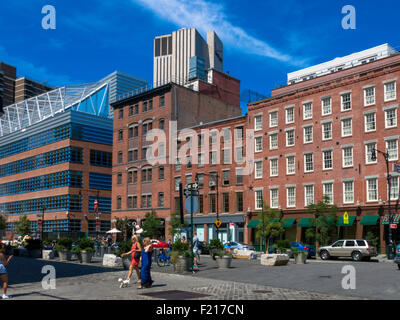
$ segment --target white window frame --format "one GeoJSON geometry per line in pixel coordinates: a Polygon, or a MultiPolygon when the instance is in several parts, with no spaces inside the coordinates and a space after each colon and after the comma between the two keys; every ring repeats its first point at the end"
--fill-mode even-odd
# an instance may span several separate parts
{"type": "Polygon", "coordinates": [[[398,160],[398,139],[388,139],[384,142],[386,142],[386,149],[389,154],[389,156],[390,156],[389,143],[394,141],[396,144],[396,155],[395,157],[389,157],[389,161],[394,161],[398,160]]]}
{"type": "Polygon", "coordinates": [[[292,156],[287,156],[286,159],[286,175],[294,175],[296,172],[296,164],[295,157],[294,155],[292,156]],[[289,172],[289,158],[293,158],[293,170],[294,168],[293,172],[289,172]]]}
{"type": "Polygon", "coordinates": [[[270,207],[275,209],[279,208],[279,189],[277,188],[271,188],[270,191],[270,207]],[[275,193],[276,191],[276,198],[273,198],[273,193],[275,193]],[[273,202],[275,201],[276,203],[273,202]]]}
{"type": "Polygon", "coordinates": [[[286,124],[290,124],[295,122],[295,107],[293,106],[289,107],[287,107],[285,111],[285,120],[286,124]],[[288,112],[290,109],[293,115],[293,117],[292,121],[289,121],[288,116],[288,112]]]}
{"type": "Polygon", "coordinates": [[[262,119],[263,115],[261,114],[258,114],[254,115],[254,131],[258,131],[262,130],[262,119]],[[260,121],[257,120],[260,119],[260,121]]]}
{"type": "Polygon", "coordinates": [[[345,92],[347,93],[342,93],[341,96],[341,112],[345,112],[351,110],[352,108],[352,96],[351,92],[345,92]],[[350,108],[346,109],[344,109],[344,105],[345,103],[349,103],[350,104],[350,108]],[[344,97],[346,96],[349,95],[349,101],[344,102],[344,97]]]}
{"type": "Polygon", "coordinates": [[[292,187],[287,187],[286,190],[286,207],[288,208],[292,208],[296,207],[296,187],[294,186],[290,186],[292,187]],[[289,200],[289,189],[293,189],[294,191],[293,200],[294,200],[292,205],[290,201],[289,200]]]}
{"type": "MultiPolygon", "coordinates": [[[[377,143],[375,142],[372,143],[369,143],[365,144],[365,158],[366,164],[375,164],[377,163],[377,159],[374,161],[368,161],[368,147],[372,145],[373,145],[374,150],[375,149],[377,148],[377,143]]],[[[376,151],[376,158],[378,158],[378,155],[376,151]]]]}
{"type": "Polygon", "coordinates": [[[391,176],[391,192],[390,194],[391,200],[395,200],[398,199],[399,195],[399,176],[391,176]],[[393,188],[393,183],[395,180],[397,185],[396,189],[393,188]],[[396,191],[397,192],[392,192],[392,191],[396,191]]]}
{"type": "Polygon", "coordinates": [[[345,118],[347,119],[342,119],[341,122],[341,136],[344,137],[348,137],[352,136],[352,118],[345,118]],[[346,121],[350,121],[350,125],[351,133],[349,134],[344,134],[344,122],[346,121]]]}
{"type": "Polygon", "coordinates": [[[325,141],[332,140],[332,127],[333,129],[332,125],[332,121],[323,122],[322,125],[322,140],[325,141]],[[330,126],[330,137],[326,138],[325,135],[325,126],[328,125],[330,126]]]}
{"type": "Polygon", "coordinates": [[[314,154],[312,153],[305,153],[304,156],[304,172],[307,173],[314,172],[314,154]],[[307,170],[307,156],[310,155],[311,155],[312,163],[312,168],[313,166],[312,170],[307,170]]]}
{"type": "Polygon", "coordinates": [[[392,128],[396,128],[397,126],[397,107],[393,107],[395,108],[392,108],[385,110],[385,128],[387,129],[392,128]],[[390,125],[389,127],[388,122],[389,118],[388,117],[389,112],[394,112],[395,117],[393,119],[395,120],[393,125],[390,125]]]}
{"type": "Polygon", "coordinates": [[[291,147],[295,146],[295,130],[293,129],[289,130],[287,130],[286,133],[286,147],[291,147]],[[289,132],[292,132],[293,134],[293,144],[291,145],[288,144],[288,136],[289,132]]]}
{"type": "Polygon", "coordinates": [[[303,143],[306,144],[313,143],[313,127],[312,125],[308,125],[303,127],[303,143]],[[307,141],[306,138],[308,135],[306,134],[306,130],[308,129],[311,128],[311,140],[307,141]]]}
{"type": "Polygon", "coordinates": [[[364,115],[364,119],[365,131],[366,133],[371,132],[375,132],[377,128],[376,117],[376,112],[369,112],[371,113],[367,113],[364,115]],[[368,124],[370,124],[373,122],[368,123],[367,119],[371,116],[372,114],[373,116],[374,122],[373,120],[374,128],[372,129],[368,129],[368,124]]]}
{"type": "Polygon", "coordinates": [[[305,207],[306,207],[311,204],[314,204],[314,198],[315,194],[314,185],[305,185],[304,188],[304,199],[305,207]],[[309,187],[311,188],[312,192],[312,202],[310,203],[307,202],[307,197],[308,199],[307,192],[307,191],[309,187]]]}
{"type": "Polygon", "coordinates": [[[313,103],[310,101],[308,102],[303,103],[303,120],[305,120],[312,119],[313,115],[313,103]],[[311,106],[311,111],[309,112],[307,111],[306,113],[306,107],[309,107],[307,106],[311,106]]]}
{"type": "Polygon", "coordinates": [[[370,86],[372,87],[364,88],[364,106],[368,106],[375,105],[375,101],[376,99],[375,95],[376,89],[375,91],[375,86],[370,86]],[[367,97],[367,93],[371,90],[373,91],[373,94],[368,96],[367,97]]]}
{"type": "Polygon", "coordinates": [[[334,183],[332,182],[325,182],[327,183],[323,183],[323,195],[326,196],[324,195],[329,195],[330,197],[330,202],[329,200],[328,204],[333,204],[334,196],[334,183]],[[331,186],[331,194],[327,194],[326,191],[326,186],[329,185],[331,186]]]}
{"type": "Polygon", "coordinates": [[[322,116],[324,116],[332,114],[332,98],[330,97],[325,97],[321,98],[321,110],[322,116]],[[325,113],[325,110],[328,106],[329,108],[329,112],[325,113]],[[329,100],[329,105],[325,105],[325,101],[326,101],[329,100]]]}
{"type": "Polygon", "coordinates": [[[272,134],[270,134],[269,137],[270,146],[270,150],[273,150],[278,149],[278,134],[276,133],[272,134]],[[273,142],[273,138],[276,138],[276,146],[273,146],[272,143],[273,142]]]}
{"type": "Polygon", "coordinates": [[[254,163],[254,169],[255,179],[262,179],[263,175],[263,161],[261,160],[255,160],[254,163]],[[257,173],[257,165],[260,164],[261,168],[258,168],[260,171],[261,172],[259,176],[257,173]]]}
{"type": "Polygon", "coordinates": [[[253,152],[258,153],[263,151],[263,136],[261,135],[259,135],[254,137],[254,145],[255,151],[253,152]],[[258,141],[261,140],[260,144],[260,148],[258,148],[258,141]]]}
{"type": "Polygon", "coordinates": [[[343,190],[343,204],[353,204],[354,202],[354,181],[352,180],[348,180],[350,181],[344,181],[342,182],[343,190]],[[352,188],[351,192],[352,196],[352,201],[346,201],[346,184],[351,184],[352,188]]]}
{"type": "Polygon", "coordinates": [[[323,170],[325,171],[326,170],[332,170],[333,168],[333,150],[326,150],[322,151],[323,170]],[[329,152],[331,156],[331,167],[327,167],[325,166],[327,158],[326,160],[325,158],[325,154],[329,152]]]}
{"type": "Polygon", "coordinates": [[[366,181],[367,201],[368,202],[374,202],[378,201],[379,194],[378,183],[378,179],[376,178],[367,178],[366,181]],[[375,181],[376,189],[376,198],[374,199],[370,199],[370,181],[375,181]]]}
{"type": "Polygon", "coordinates": [[[274,159],[270,159],[270,177],[277,177],[279,174],[279,159],[277,158],[272,158],[274,159]],[[272,163],[276,163],[276,167],[274,166],[273,168],[272,163]],[[276,172],[274,175],[273,170],[273,169],[277,171],[276,172]]]}
{"type": "Polygon", "coordinates": [[[278,125],[278,111],[277,110],[269,112],[269,127],[277,127],[278,125]],[[272,120],[273,120],[272,116],[273,114],[275,115],[276,113],[276,120],[274,117],[274,124],[272,120]]]}
{"type": "Polygon", "coordinates": [[[354,166],[354,155],[353,148],[352,146],[342,147],[342,168],[350,168],[354,166]],[[347,150],[350,149],[351,151],[351,165],[346,165],[345,156],[345,151],[347,150]]]}
{"type": "Polygon", "coordinates": [[[263,199],[263,189],[255,189],[255,194],[254,192],[255,196],[255,210],[260,210],[262,209],[263,199]],[[259,204],[258,197],[260,194],[261,192],[261,206],[257,205],[259,204]]]}
{"type": "Polygon", "coordinates": [[[385,83],[384,84],[384,100],[385,102],[392,101],[397,99],[397,84],[395,80],[391,81],[389,81],[385,83]],[[391,84],[394,84],[394,91],[390,91],[390,92],[394,92],[394,95],[392,97],[388,98],[387,97],[388,95],[387,86],[391,84]]]}

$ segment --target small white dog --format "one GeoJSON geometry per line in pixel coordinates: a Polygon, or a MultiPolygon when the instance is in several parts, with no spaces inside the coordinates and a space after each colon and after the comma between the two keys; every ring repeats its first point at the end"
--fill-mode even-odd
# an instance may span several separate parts
{"type": "Polygon", "coordinates": [[[121,277],[120,279],[119,277],[118,282],[120,282],[120,288],[128,287],[129,283],[130,283],[130,279],[126,280],[123,280],[121,277]]]}

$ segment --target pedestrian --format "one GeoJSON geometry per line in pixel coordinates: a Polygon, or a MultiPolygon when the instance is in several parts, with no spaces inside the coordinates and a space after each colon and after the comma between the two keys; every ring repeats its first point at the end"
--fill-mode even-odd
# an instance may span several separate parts
{"type": "Polygon", "coordinates": [[[194,232],[193,235],[193,246],[194,262],[194,266],[192,266],[196,269],[198,269],[198,261],[200,260],[199,249],[199,241],[197,236],[197,232],[194,232]]]}
{"type": "Polygon", "coordinates": [[[7,293],[8,281],[8,274],[6,268],[5,268],[13,257],[13,255],[10,255],[7,260],[5,257],[6,247],[5,243],[0,243],[0,277],[3,283],[2,290],[3,294],[2,295],[2,299],[7,299],[11,298],[5,293],[7,293]]]}
{"type": "Polygon", "coordinates": [[[172,242],[170,238],[168,241],[168,246],[170,252],[172,248],[172,242]]]}
{"type": "Polygon", "coordinates": [[[150,288],[152,287],[153,279],[152,281],[150,270],[151,272],[152,254],[152,245],[149,237],[145,237],[143,242],[143,246],[141,258],[141,285],[137,287],[139,289],[146,288],[150,288]]]}
{"type": "Polygon", "coordinates": [[[138,280],[137,282],[140,283],[141,281],[140,271],[138,266],[139,264],[141,255],[142,247],[136,235],[133,235],[131,239],[132,240],[132,244],[131,249],[129,252],[122,254],[121,253],[121,257],[127,256],[127,255],[131,254],[131,263],[129,269],[128,275],[126,280],[128,284],[129,282],[131,277],[134,269],[136,272],[138,280]]]}
{"type": "Polygon", "coordinates": [[[111,247],[112,243],[112,237],[110,233],[107,237],[107,241],[108,247],[111,247]]]}
{"type": "Polygon", "coordinates": [[[187,243],[186,238],[185,236],[182,236],[182,240],[181,238],[182,243],[187,243]]]}

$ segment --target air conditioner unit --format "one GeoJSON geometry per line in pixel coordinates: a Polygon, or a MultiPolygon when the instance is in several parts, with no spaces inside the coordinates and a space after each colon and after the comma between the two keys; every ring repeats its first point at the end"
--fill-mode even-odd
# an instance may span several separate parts
{"type": "Polygon", "coordinates": [[[210,181],[209,183],[209,187],[215,187],[216,186],[216,182],[214,181],[210,181]]]}

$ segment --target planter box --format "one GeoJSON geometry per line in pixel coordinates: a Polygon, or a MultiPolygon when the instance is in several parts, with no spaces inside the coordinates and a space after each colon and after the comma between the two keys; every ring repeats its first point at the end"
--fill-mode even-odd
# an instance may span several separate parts
{"type": "Polygon", "coordinates": [[[306,263],[307,255],[305,254],[296,254],[298,255],[294,255],[294,260],[295,264],[304,264],[306,263]]]}
{"type": "Polygon", "coordinates": [[[187,271],[191,271],[191,259],[192,258],[188,257],[179,256],[178,259],[177,263],[174,264],[174,272],[177,273],[183,273],[187,271]]]}
{"type": "Polygon", "coordinates": [[[109,254],[105,254],[103,258],[103,266],[112,267],[123,267],[122,260],[121,258],[116,256],[117,255],[109,254]]]}
{"type": "Polygon", "coordinates": [[[218,265],[218,268],[223,269],[225,269],[230,268],[231,264],[232,258],[231,256],[225,256],[221,257],[217,256],[215,257],[218,265]]]}
{"type": "Polygon", "coordinates": [[[42,258],[45,260],[49,260],[54,259],[54,254],[53,250],[45,249],[46,250],[42,250],[42,258]]]}
{"type": "Polygon", "coordinates": [[[234,249],[233,252],[233,256],[234,258],[243,259],[249,259],[247,260],[253,259],[257,259],[257,254],[255,251],[249,250],[242,250],[234,249]]]}
{"type": "Polygon", "coordinates": [[[58,251],[59,255],[60,261],[71,261],[71,252],[68,250],[58,251]]]}
{"type": "Polygon", "coordinates": [[[93,252],[81,251],[80,256],[81,254],[81,263],[91,263],[93,255],[93,252]]]}
{"type": "Polygon", "coordinates": [[[262,254],[261,257],[261,265],[270,266],[278,266],[287,265],[287,264],[289,260],[289,256],[286,254],[262,254]]]}
{"type": "Polygon", "coordinates": [[[42,251],[40,249],[37,249],[33,250],[29,250],[28,253],[29,251],[29,256],[33,258],[41,258],[42,256],[42,251]]]}

